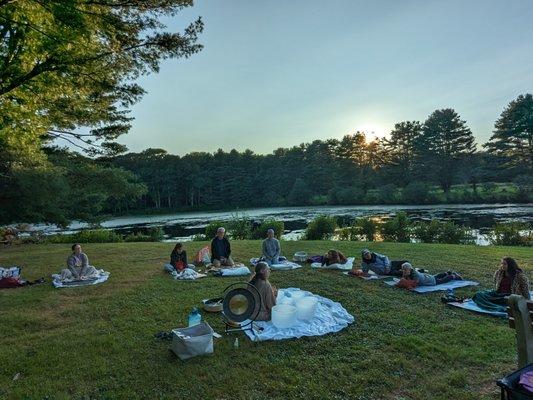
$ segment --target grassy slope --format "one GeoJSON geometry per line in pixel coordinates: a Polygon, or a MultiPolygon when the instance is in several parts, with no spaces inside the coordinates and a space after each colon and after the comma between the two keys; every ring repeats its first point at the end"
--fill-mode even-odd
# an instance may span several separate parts
{"type": "MultiPolygon", "coordinates": [[[[327,336],[275,342],[252,343],[241,337],[239,350],[233,350],[233,337],[224,337],[215,341],[215,355],[182,362],[168,350],[168,343],[153,339],[153,333],[184,325],[189,310],[203,298],[217,296],[234,279],[210,278],[193,282],[175,282],[160,271],[173,245],[161,243],[123,243],[119,244],[88,244],[84,246],[93,264],[111,272],[111,279],[101,286],[55,290],[49,284],[0,292],[0,398],[255,398],[273,397],[286,398],[428,399],[464,399],[497,398],[494,380],[516,368],[514,333],[503,320],[484,317],[445,307],[439,301],[439,294],[418,295],[386,287],[380,282],[366,282],[331,271],[313,271],[308,267],[299,270],[272,273],[271,282],[278,287],[299,287],[338,301],[356,317],[356,323],[341,332],[327,336]],[[13,375],[20,372],[20,380],[12,382],[13,375]]],[[[417,266],[427,266],[435,272],[452,268],[490,288],[492,271],[502,256],[513,255],[530,274],[533,267],[532,249],[440,245],[377,243],[371,247],[394,258],[407,258],[417,266]]],[[[0,264],[18,264],[24,266],[24,278],[33,279],[58,271],[68,253],[68,245],[35,245],[0,249],[0,264]]],[[[283,242],[284,253],[289,255],[300,249],[316,255],[334,244],[326,242],[283,242]]],[[[258,252],[259,241],[234,242],[234,256],[245,261],[258,252]]],[[[354,255],[367,244],[336,241],[335,246],[348,255],[354,255]]],[[[204,315],[215,330],[222,333],[223,325],[218,315],[204,315]]],[[[192,255],[203,243],[189,243],[187,249],[192,255]]],[[[459,294],[473,293],[473,289],[462,289],[459,294]]]]}

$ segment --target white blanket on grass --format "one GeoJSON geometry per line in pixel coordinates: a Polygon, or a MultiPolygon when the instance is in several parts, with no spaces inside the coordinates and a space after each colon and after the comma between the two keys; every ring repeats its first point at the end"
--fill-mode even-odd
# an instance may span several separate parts
{"type": "MultiPolygon", "coordinates": [[[[308,321],[298,321],[293,327],[282,329],[275,327],[271,321],[259,321],[253,323],[254,331],[247,330],[246,333],[252,341],[279,340],[304,337],[305,336],[319,336],[339,331],[345,328],[355,320],[353,316],[339,303],[323,297],[310,293],[310,296],[316,297],[318,301],[317,307],[314,318],[308,321]]],[[[280,289],[280,293],[286,294],[300,289],[294,288],[289,288],[285,289],[280,289]]]]}
{"type": "Polygon", "coordinates": [[[379,275],[375,273],[372,271],[368,271],[368,276],[359,276],[350,274],[349,270],[345,272],[342,273],[349,276],[351,276],[356,277],[365,280],[379,280],[391,278],[393,277],[389,275],[379,275]]]}
{"type": "MultiPolygon", "coordinates": [[[[273,264],[270,266],[271,270],[288,270],[302,268],[302,265],[296,263],[285,259],[276,264],[273,264]]],[[[250,263],[253,267],[254,266],[259,262],[259,258],[254,258],[250,259],[250,263]]]]}
{"type": "MultiPolygon", "coordinates": [[[[442,284],[430,286],[419,286],[410,290],[419,293],[424,293],[438,291],[444,291],[444,290],[460,288],[470,286],[476,286],[480,284],[474,281],[462,280],[452,280],[452,281],[442,284]]],[[[395,278],[389,281],[385,281],[384,283],[390,286],[395,286],[399,282],[400,278],[395,278]]]]}
{"type": "Polygon", "coordinates": [[[194,280],[206,277],[207,275],[196,272],[194,269],[188,268],[186,268],[180,272],[174,271],[173,270],[170,274],[174,279],[179,280],[194,280]]]}
{"type": "Polygon", "coordinates": [[[91,276],[81,280],[61,280],[61,274],[53,274],[52,277],[53,278],[52,283],[55,288],[78,287],[83,286],[94,285],[102,283],[106,281],[109,277],[110,273],[105,271],[101,269],[99,271],[97,268],[97,273],[91,276]]]}
{"type": "Polygon", "coordinates": [[[231,268],[224,268],[220,269],[220,272],[221,276],[225,277],[230,276],[246,276],[250,274],[251,273],[248,267],[244,266],[237,266],[239,267],[231,268]]]}
{"type": "Polygon", "coordinates": [[[342,264],[337,264],[339,263],[328,265],[323,265],[320,263],[313,263],[312,262],[311,267],[315,269],[322,269],[343,270],[349,270],[353,269],[354,257],[348,257],[346,263],[342,264]]]}
{"type": "MultiPolygon", "coordinates": [[[[477,313],[499,317],[507,318],[508,316],[507,312],[503,312],[493,311],[487,310],[480,307],[471,299],[467,299],[462,302],[453,302],[445,303],[448,305],[468,310],[477,313]]],[[[530,291],[530,295],[533,299],[533,291],[530,291]]]]}

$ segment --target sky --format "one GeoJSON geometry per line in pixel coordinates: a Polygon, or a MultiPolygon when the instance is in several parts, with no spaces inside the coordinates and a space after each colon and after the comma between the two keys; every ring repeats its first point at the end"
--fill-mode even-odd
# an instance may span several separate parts
{"type": "Polygon", "coordinates": [[[159,73],[143,77],[138,81],[148,93],[132,108],[133,126],[130,133],[118,140],[136,152],[149,148],[162,148],[173,154],[183,155],[192,151],[249,150],[265,155],[280,147],[289,147],[317,139],[339,138],[359,130],[365,131],[370,138],[386,136],[397,122],[409,120],[425,120],[435,109],[454,108],[467,123],[479,143],[489,140],[495,121],[508,103],[519,95],[533,92],[533,0],[352,0],[196,0],[195,5],[164,21],[170,31],[182,31],[188,23],[201,16],[206,26],[200,40],[205,49],[189,58],[163,61],[159,73]]]}

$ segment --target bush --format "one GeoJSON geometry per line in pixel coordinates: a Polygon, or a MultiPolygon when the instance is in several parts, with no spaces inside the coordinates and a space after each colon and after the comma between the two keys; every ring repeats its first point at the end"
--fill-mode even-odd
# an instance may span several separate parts
{"type": "Polygon", "coordinates": [[[399,242],[410,242],[411,232],[410,233],[411,226],[411,222],[409,218],[405,212],[399,212],[395,217],[387,221],[381,225],[381,234],[384,241],[399,242]]]}
{"type": "Polygon", "coordinates": [[[336,233],[337,239],[341,241],[356,241],[360,240],[360,236],[358,227],[354,226],[348,226],[350,227],[346,227],[338,229],[336,233]]]}
{"type": "Polygon", "coordinates": [[[124,236],[124,240],[126,242],[152,242],[155,240],[152,240],[151,236],[140,233],[135,233],[124,236]]]}
{"type": "Polygon", "coordinates": [[[155,242],[162,241],[164,238],[164,231],[162,227],[154,227],[148,229],[147,235],[150,240],[145,240],[147,241],[151,241],[155,242]]]}
{"type": "Polygon", "coordinates": [[[236,214],[231,217],[233,218],[228,222],[228,230],[230,235],[232,239],[239,240],[243,240],[250,239],[251,235],[252,226],[252,222],[250,218],[245,215],[240,216],[236,214]]]}
{"type": "Polygon", "coordinates": [[[216,234],[218,228],[221,227],[226,227],[227,223],[217,220],[218,221],[213,221],[208,224],[205,229],[205,236],[207,240],[209,240],[213,239],[216,234]]]}
{"type": "Polygon", "coordinates": [[[437,243],[460,244],[469,244],[473,243],[474,239],[468,228],[458,225],[451,221],[441,222],[433,219],[431,222],[418,222],[413,229],[413,236],[424,243],[437,243]]]}
{"type": "Polygon", "coordinates": [[[251,239],[262,239],[266,238],[266,233],[268,229],[273,229],[276,237],[279,239],[284,232],[284,221],[279,221],[271,218],[269,219],[265,219],[261,224],[261,225],[252,230],[251,235],[251,239]]]}
{"type": "Polygon", "coordinates": [[[533,246],[533,227],[527,225],[514,222],[515,223],[504,223],[496,224],[493,230],[489,236],[489,240],[492,245],[513,246],[533,246]]]}
{"type": "Polygon", "coordinates": [[[305,232],[304,239],[307,240],[320,240],[329,239],[334,234],[337,227],[337,223],[335,217],[323,216],[319,216],[309,223],[305,232]]]}
{"type": "Polygon", "coordinates": [[[355,225],[359,232],[359,235],[363,237],[367,241],[375,241],[379,226],[377,222],[370,218],[360,218],[356,220],[355,225]]]}
{"type": "Polygon", "coordinates": [[[328,202],[331,204],[347,205],[358,204],[364,202],[365,192],[357,187],[348,187],[342,188],[336,187],[328,192],[328,202]]]}

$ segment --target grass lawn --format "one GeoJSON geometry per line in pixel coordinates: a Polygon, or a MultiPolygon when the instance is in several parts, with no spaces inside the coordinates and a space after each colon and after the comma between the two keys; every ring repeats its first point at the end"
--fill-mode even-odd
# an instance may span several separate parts
{"type": "MultiPolygon", "coordinates": [[[[515,337],[505,320],[477,315],[441,305],[440,294],[419,295],[387,287],[381,282],[367,282],[345,276],[336,271],[314,271],[307,266],[297,271],[272,272],[271,282],[278,287],[298,287],[340,302],[356,319],[355,323],[338,333],[320,337],[253,343],[240,334],[240,348],[233,349],[234,336],[216,339],[214,356],[194,358],[184,363],[170,352],[168,343],[154,338],[156,332],[185,325],[188,312],[204,298],[218,296],[234,278],[209,278],[191,282],[176,282],[160,270],[173,245],[164,243],[121,243],[117,244],[88,244],[83,246],[93,265],[111,271],[111,277],[106,283],[93,287],[54,289],[50,284],[0,291],[0,399],[137,398],[216,399],[251,398],[354,399],[498,399],[498,391],[494,381],[516,368],[515,337]]],[[[530,276],[533,269],[533,250],[526,248],[415,244],[375,243],[371,249],[388,254],[393,259],[409,259],[416,266],[427,266],[433,273],[453,268],[468,278],[479,280],[484,288],[491,288],[491,277],[502,256],[511,255],[530,276]]],[[[34,279],[58,272],[70,251],[69,245],[27,245],[0,250],[0,265],[22,265],[25,279],[34,279]]],[[[319,254],[334,246],[348,255],[356,255],[369,244],[349,242],[282,242],[285,256],[302,249],[311,254],[319,254]]],[[[259,241],[233,242],[233,255],[238,260],[245,261],[258,254],[259,241]]],[[[222,333],[223,323],[218,315],[203,313],[204,317],[217,332],[222,333]]],[[[193,255],[204,243],[186,244],[189,256],[193,255]]],[[[466,288],[458,291],[460,295],[472,294],[475,290],[466,288]]]]}

